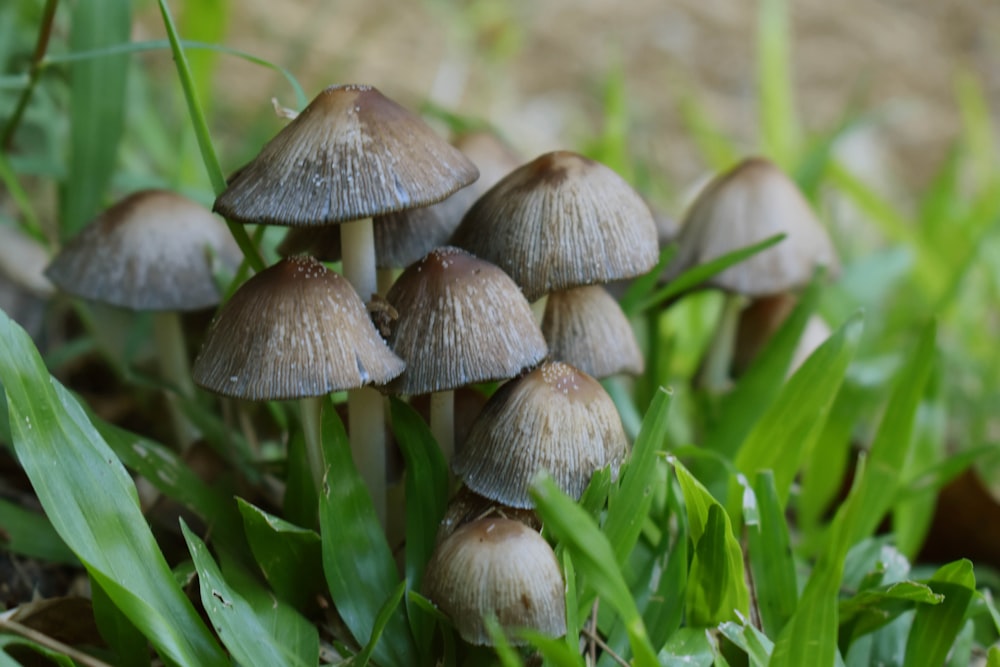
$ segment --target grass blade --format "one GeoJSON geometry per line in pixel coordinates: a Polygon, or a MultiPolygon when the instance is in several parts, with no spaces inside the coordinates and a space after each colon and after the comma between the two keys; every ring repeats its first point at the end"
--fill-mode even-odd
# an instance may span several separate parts
{"type": "MultiPolygon", "coordinates": [[[[333,601],[345,623],[359,644],[364,645],[371,639],[378,616],[384,605],[395,593],[399,580],[394,561],[368,492],[353,462],[347,436],[336,412],[327,405],[322,417],[322,441],[326,466],[320,501],[320,516],[323,568],[333,601]]],[[[406,666],[416,663],[415,646],[403,614],[398,609],[388,623],[381,641],[375,645],[372,654],[378,664],[406,666]]]]}
{"type": "Polygon", "coordinates": [[[798,601],[798,590],[789,532],[782,507],[774,483],[773,472],[761,471],[754,480],[754,494],[757,500],[760,520],[754,524],[746,520],[746,532],[750,564],[762,627],[767,636],[776,637],[794,612],[798,601]]]}
{"type": "Polygon", "coordinates": [[[622,469],[619,483],[609,497],[607,517],[604,526],[604,532],[613,549],[619,565],[624,565],[633,550],[649,511],[653,498],[652,486],[657,476],[656,456],[663,450],[667,431],[667,421],[672,393],[661,388],[657,393],[645,418],[638,438],[635,443],[628,463],[622,469]]]}
{"type": "Polygon", "coordinates": [[[129,475],[72,396],[50,376],[26,332],[11,321],[5,313],[0,313],[0,379],[6,391],[11,429],[16,453],[56,531],[120,608],[135,612],[131,618],[165,659],[179,664],[226,665],[224,655],[178,586],[139,509],[135,488],[129,475]]]}
{"type": "Polygon", "coordinates": [[[202,602],[220,638],[240,665],[251,667],[269,667],[280,665],[308,667],[317,664],[319,653],[319,642],[317,628],[286,604],[260,591],[253,597],[264,598],[265,605],[255,604],[222,577],[222,573],[203,542],[181,520],[182,530],[198,574],[202,602]]]}
{"type": "Polygon", "coordinates": [[[920,603],[907,641],[904,667],[914,667],[943,664],[950,649],[965,621],[965,615],[975,591],[975,579],[972,562],[961,560],[942,566],[931,578],[928,584],[934,593],[945,596],[940,604],[920,603]]]}
{"type": "MultiPolygon", "coordinates": [[[[70,176],[62,186],[60,206],[60,231],[63,239],[73,236],[100,210],[117,161],[118,148],[124,129],[125,98],[128,61],[123,55],[99,61],[74,62],[70,70],[70,145],[67,172],[70,176]]],[[[131,3],[126,0],[93,0],[74,4],[72,10],[70,44],[71,50],[84,50],[128,41],[131,27],[131,3]]]]}
{"type": "Polygon", "coordinates": [[[539,515],[546,527],[571,554],[577,571],[597,593],[618,615],[628,631],[634,659],[636,667],[653,667],[657,664],[656,655],[651,646],[641,617],[616,561],[613,549],[592,518],[559,489],[547,475],[543,475],[533,483],[531,493],[539,515]]]}
{"type": "Polygon", "coordinates": [[[793,102],[791,65],[794,61],[790,52],[789,8],[786,0],[761,0],[758,6],[757,25],[757,88],[759,96],[758,111],[763,150],[787,171],[791,170],[800,141],[800,129],[793,102]]]}

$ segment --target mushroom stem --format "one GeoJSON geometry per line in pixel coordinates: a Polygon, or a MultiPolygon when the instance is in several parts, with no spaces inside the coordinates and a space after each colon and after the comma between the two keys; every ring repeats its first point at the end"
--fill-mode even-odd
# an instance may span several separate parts
{"type": "MultiPolygon", "coordinates": [[[[384,410],[381,395],[373,389],[363,388],[348,392],[349,436],[354,460],[369,490],[376,511],[383,528],[386,524],[386,484],[384,410]]],[[[371,217],[341,224],[342,263],[345,277],[366,304],[371,301],[372,295],[377,293],[377,277],[373,225],[371,217]]]]}
{"type": "Polygon", "coordinates": [[[300,414],[306,448],[306,455],[315,488],[319,492],[322,487],[322,480],[325,473],[325,466],[322,448],[322,434],[321,419],[323,404],[325,396],[319,397],[304,397],[299,400],[300,414]]]}
{"type": "Polygon", "coordinates": [[[348,392],[348,416],[352,454],[359,471],[369,490],[376,513],[383,527],[386,527],[386,445],[383,402],[382,395],[370,387],[366,387],[348,392]]]}
{"type": "Polygon", "coordinates": [[[166,395],[168,409],[181,450],[186,450],[199,436],[199,431],[182,412],[179,400],[193,398],[195,394],[179,313],[172,311],[154,313],[154,337],[158,360],[163,380],[170,386],[166,395]]]}
{"type": "Polygon", "coordinates": [[[430,428],[444,456],[446,463],[450,465],[454,452],[454,391],[450,390],[432,393],[430,397],[430,428]]]}
{"type": "Polygon", "coordinates": [[[726,295],[715,331],[698,375],[697,384],[708,391],[719,392],[726,390],[730,383],[730,367],[732,360],[740,313],[745,305],[746,298],[738,295],[726,295]]]}
{"type": "Polygon", "coordinates": [[[548,295],[546,294],[535,301],[531,303],[531,309],[537,323],[541,325],[544,320],[544,317],[548,301],[548,295]]]}
{"type": "Polygon", "coordinates": [[[371,218],[363,219],[340,224],[342,252],[342,260],[344,276],[349,281],[364,303],[371,301],[372,295],[377,293],[377,275],[375,255],[373,224],[371,218]]]}

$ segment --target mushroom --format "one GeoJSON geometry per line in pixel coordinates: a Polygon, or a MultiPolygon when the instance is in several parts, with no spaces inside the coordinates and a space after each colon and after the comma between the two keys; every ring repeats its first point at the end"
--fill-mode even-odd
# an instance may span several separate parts
{"type": "Polygon", "coordinates": [[[404,271],[385,297],[398,314],[388,338],[389,345],[407,364],[406,370],[387,389],[405,395],[431,393],[431,428],[447,459],[453,455],[453,390],[469,384],[510,378],[542,361],[548,350],[529,305],[513,280],[497,267],[458,248],[444,247],[432,251],[404,271]]]}
{"type": "MultiPolygon", "coordinates": [[[[426,123],[370,86],[344,85],[326,88],[300,114],[262,148],[258,156],[237,172],[215,203],[215,209],[236,221],[306,227],[339,224],[344,252],[343,273],[366,303],[377,290],[372,216],[435,203],[478,178],[477,168],[458,150],[436,135],[426,123]]],[[[350,432],[353,454],[373,495],[385,495],[383,400],[377,392],[365,389],[349,392],[348,403],[353,426],[350,432]]]]}
{"type": "MultiPolygon", "coordinates": [[[[476,645],[492,644],[485,619],[492,615],[505,632],[528,627],[550,637],[559,637],[566,634],[564,583],[554,552],[538,532],[518,521],[500,518],[485,518],[464,525],[439,544],[428,562],[422,591],[452,620],[462,639],[476,645]]],[[[510,641],[515,644],[525,644],[515,635],[510,641]]]]}
{"type": "MultiPolygon", "coordinates": [[[[178,312],[202,309],[216,305],[222,299],[213,272],[213,258],[234,271],[243,257],[223,222],[200,205],[174,192],[156,189],[134,192],[103,212],[62,248],[44,272],[54,284],[68,293],[91,300],[137,311],[155,311],[154,331],[159,360],[164,377],[179,395],[190,399],[194,394],[189,369],[189,363],[178,312]]],[[[194,440],[196,430],[181,414],[177,405],[172,400],[168,403],[183,447],[194,440]]]]}
{"type": "Polygon", "coordinates": [[[831,276],[839,270],[839,263],[828,235],[797,186],[773,163],[763,158],[749,158],[719,176],[706,186],[691,205],[678,236],[678,253],[664,271],[662,280],[669,281],[687,269],[779,234],[786,234],[783,241],[715,275],[705,283],[723,290],[728,294],[722,317],[703,369],[703,384],[716,388],[726,383],[738,317],[747,299],[756,299],[794,292],[805,286],[812,278],[818,267],[824,267],[831,276]]]}
{"type": "Polygon", "coordinates": [[[488,518],[500,518],[517,520],[536,531],[541,530],[542,523],[533,509],[513,508],[475,493],[463,485],[449,502],[436,534],[435,543],[439,544],[461,527],[473,521],[488,518]]]}
{"type": "MultiPolygon", "coordinates": [[[[405,364],[391,352],[375,330],[360,298],[346,280],[309,256],[287,258],[247,280],[221,309],[209,328],[193,369],[194,380],[202,387],[222,395],[251,401],[300,399],[303,427],[315,481],[318,486],[323,472],[319,417],[323,396],[332,392],[388,382],[402,372],[405,364]]],[[[384,513],[384,493],[372,492],[374,505],[384,513]]]]}
{"type": "Polygon", "coordinates": [[[540,470],[547,470],[561,489],[578,500],[596,469],[610,466],[614,476],[627,452],[627,441],[619,415],[611,398],[595,379],[563,362],[546,362],[528,374],[507,382],[492,395],[471,428],[466,443],[456,454],[452,467],[457,476],[474,492],[508,506],[519,508],[534,507],[528,492],[531,481],[540,470]]]}

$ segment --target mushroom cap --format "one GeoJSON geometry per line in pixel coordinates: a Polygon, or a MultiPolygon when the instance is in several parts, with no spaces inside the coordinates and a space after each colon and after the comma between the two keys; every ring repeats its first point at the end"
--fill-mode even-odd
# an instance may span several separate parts
{"type": "Polygon", "coordinates": [[[679,250],[665,270],[661,280],[669,281],[687,269],[782,233],[787,234],[783,241],[715,275],[706,284],[754,298],[799,289],[811,280],[817,267],[824,265],[831,276],[839,271],[839,262],[829,237],[799,189],[775,164],[763,158],[749,158],[710,182],[691,205],[677,239],[679,250]]]}
{"type": "Polygon", "coordinates": [[[603,378],[620,373],[639,374],[643,373],[644,363],[633,329],[617,301],[600,284],[555,292],[548,295],[541,328],[549,349],[551,359],[567,362],[595,378],[603,378]]]}
{"type": "MultiPolygon", "coordinates": [[[[519,165],[520,161],[510,148],[492,134],[485,132],[475,132],[458,138],[454,143],[479,169],[480,177],[472,183],[458,190],[444,200],[428,206],[407,209],[374,217],[373,224],[377,268],[404,268],[423,257],[434,248],[445,245],[464,215],[476,200],[504,176],[519,165]]],[[[340,261],[342,254],[339,228],[327,226],[291,228],[277,249],[282,256],[304,253],[310,254],[323,261],[340,261]]]]}
{"type": "Polygon", "coordinates": [[[407,369],[389,387],[392,392],[408,395],[451,390],[469,384],[513,377],[524,369],[538,364],[546,355],[547,347],[528,303],[513,280],[497,267],[458,248],[445,247],[436,249],[402,273],[387,293],[386,300],[399,312],[387,341],[393,351],[407,363],[407,369]]]}
{"type": "Polygon", "coordinates": [[[376,331],[362,302],[347,280],[312,258],[303,256],[285,259],[257,274],[241,286],[213,320],[192,370],[196,384],[216,393],[245,400],[276,400],[324,395],[331,392],[386,382],[399,375],[405,364],[391,352],[376,331]]]}
{"type": "Polygon", "coordinates": [[[349,85],[326,88],[291,122],[264,146],[258,156],[231,177],[228,187],[215,201],[215,210],[230,219],[243,222],[295,226],[321,226],[355,220],[437,202],[478,178],[478,169],[459,151],[437,135],[424,121],[369,86],[349,85]]]}
{"type": "MultiPolygon", "coordinates": [[[[476,645],[492,644],[485,622],[487,616],[494,615],[502,629],[530,628],[550,637],[559,637],[566,633],[564,582],[555,554],[539,533],[518,521],[499,518],[486,518],[466,524],[457,530],[437,547],[427,565],[423,587],[425,595],[450,617],[463,640],[476,645]]],[[[514,636],[511,643],[524,643],[514,636]]]]}
{"type": "Polygon", "coordinates": [[[632,277],[649,271],[658,260],[657,230],[649,209],[640,196],[610,168],[572,152],[557,151],[545,154],[511,172],[478,200],[464,217],[450,242],[502,267],[520,285],[529,301],[556,290],[632,277]]]}
{"type": "Polygon", "coordinates": [[[453,460],[453,470],[472,491],[510,507],[525,508],[534,507],[528,491],[532,479],[542,469],[547,470],[561,489],[576,500],[581,496],[594,471],[610,465],[614,476],[627,450],[627,441],[619,415],[611,398],[600,384],[590,376],[562,362],[546,362],[532,372],[504,384],[490,398],[472,427],[466,441],[453,460]]]}
{"type": "Polygon", "coordinates": [[[226,266],[235,270],[243,256],[224,223],[202,206],[176,193],[167,190],[149,189],[133,193],[103,212],[62,248],[44,272],[53,283],[68,293],[96,301],[135,310],[156,310],[173,311],[196,310],[217,305],[222,298],[215,282],[210,254],[214,254],[226,266]]]}

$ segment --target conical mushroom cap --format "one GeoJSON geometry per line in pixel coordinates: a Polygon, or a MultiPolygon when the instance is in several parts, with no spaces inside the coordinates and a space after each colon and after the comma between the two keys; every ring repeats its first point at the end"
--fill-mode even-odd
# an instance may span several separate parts
{"type": "Polygon", "coordinates": [[[658,254],[656,226],[645,202],[621,177],[604,165],[567,150],[545,154],[512,172],[478,200],[464,217],[450,242],[500,266],[520,285],[530,302],[547,293],[582,285],[609,282],[646,273],[656,264],[658,254]]]}
{"type": "Polygon", "coordinates": [[[417,116],[382,95],[377,89],[368,86],[348,85],[327,88],[261,150],[260,154],[232,177],[226,190],[217,198],[214,209],[230,219],[243,222],[295,226],[319,226],[350,221],[437,202],[476,179],[479,171],[461,152],[441,138],[417,116]]]}
{"type": "Polygon", "coordinates": [[[61,289],[71,294],[100,302],[136,310],[179,311],[200,309],[216,305],[222,299],[213,276],[211,255],[216,255],[225,266],[235,269],[242,256],[224,223],[202,206],[178,194],[164,190],[143,190],[132,194],[99,215],[61,250],[46,270],[46,275],[61,289]]]}
{"type": "Polygon", "coordinates": [[[403,272],[387,293],[386,300],[399,312],[388,340],[390,348],[407,363],[406,371],[389,387],[392,391],[406,395],[450,390],[469,384],[513,377],[524,369],[538,364],[546,355],[547,347],[528,303],[513,280],[497,267],[458,248],[444,247],[435,250],[403,272]]]}
{"type": "MultiPolygon", "coordinates": [[[[438,203],[374,217],[373,224],[377,268],[404,268],[423,257],[433,249],[445,245],[464,215],[476,200],[504,176],[521,163],[511,149],[493,135],[485,132],[478,132],[460,137],[454,143],[479,169],[480,177],[468,186],[463,187],[438,203]]],[[[324,261],[339,261],[342,255],[339,226],[307,227],[290,229],[278,249],[283,256],[305,253],[324,261]]]]}
{"type": "Polygon", "coordinates": [[[331,392],[387,382],[403,371],[404,363],[391,352],[376,332],[360,299],[346,280],[311,257],[293,257],[282,261],[256,275],[241,286],[220,311],[208,331],[202,349],[193,366],[194,381],[199,385],[222,395],[249,400],[275,400],[324,395],[331,392]]]}
{"type": "Polygon", "coordinates": [[[546,362],[530,373],[504,384],[491,397],[473,425],[465,444],[456,454],[452,465],[455,472],[473,492],[512,507],[529,508],[534,506],[527,491],[533,478],[542,469],[547,470],[561,489],[576,500],[580,497],[594,472],[610,464],[614,475],[627,451],[627,441],[619,415],[611,398],[596,380],[567,364],[560,362],[546,362]]]}
{"type": "Polygon", "coordinates": [[[513,508],[478,495],[463,485],[448,503],[445,514],[440,523],[435,538],[435,543],[439,544],[461,527],[473,521],[489,518],[499,518],[516,520],[535,530],[540,530],[542,523],[533,509],[513,508]]]}
{"type": "Polygon", "coordinates": [[[551,359],[566,362],[596,378],[603,378],[620,373],[641,374],[644,367],[643,358],[631,326],[617,301],[600,284],[555,292],[548,295],[541,329],[549,347],[551,359]]]}
{"type": "Polygon", "coordinates": [[[717,274],[706,284],[754,298],[798,289],[809,283],[817,267],[824,266],[831,275],[839,271],[839,263],[828,235],[797,186],[774,164],[762,158],[750,158],[711,182],[695,200],[686,216],[678,237],[678,253],[665,270],[662,280],[669,281],[687,269],[782,233],[787,235],[781,242],[717,274]]]}
{"type": "MultiPolygon", "coordinates": [[[[451,618],[461,637],[471,644],[488,646],[491,642],[484,619],[492,614],[503,629],[530,628],[550,637],[560,637],[566,633],[564,583],[556,557],[548,543],[535,531],[518,521],[496,518],[474,521],[458,529],[438,546],[427,565],[423,588],[426,596],[451,618]]],[[[513,643],[524,643],[513,637],[513,643]]]]}

